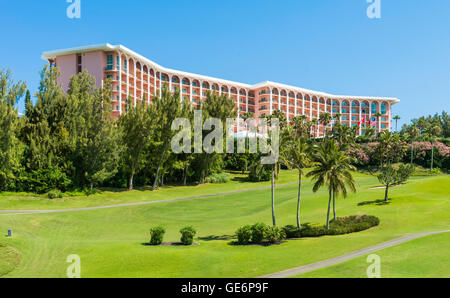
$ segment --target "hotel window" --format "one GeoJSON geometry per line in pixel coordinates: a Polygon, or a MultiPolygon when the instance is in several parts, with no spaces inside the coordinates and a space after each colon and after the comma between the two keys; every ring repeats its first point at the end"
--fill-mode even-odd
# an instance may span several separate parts
{"type": "Polygon", "coordinates": [[[348,117],[346,116],[342,116],[342,120],[345,121],[349,120],[348,119],[348,117]]]}
{"type": "Polygon", "coordinates": [[[182,92],[184,93],[188,93],[186,88],[182,88],[182,92]]]}
{"type": "Polygon", "coordinates": [[[382,124],[381,127],[382,129],[386,129],[386,125],[384,124],[382,124]]]}
{"type": "Polygon", "coordinates": [[[192,86],[194,87],[198,87],[198,86],[197,82],[193,81],[195,82],[192,82],[192,86]]]}
{"type": "Polygon", "coordinates": [[[338,109],[337,108],[333,108],[332,111],[334,113],[338,113],[338,109]]]}
{"type": "Polygon", "coordinates": [[[386,114],[386,104],[382,103],[384,104],[381,104],[381,114],[384,114],[382,115],[386,114]]]}
{"type": "Polygon", "coordinates": [[[124,71],[127,72],[128,72],[128,62],[126,59],[124,62],[124,71]]]}
{"type": "Polygon", "coordinates": [[[376,103],[372,103],[371,106],[371,108],[372,114],[376,114],[377,112],[377,107],[376,103]]]}
{"type": "Polygon", "coordinates": [[[352,121],[358,121],[358,117],[356,116],[352,116],[352,121]]]}
{"type": "Polygon", "coordinates": [[[349,110],[347,108],[343,108],[342,111],[342,113],[348,113],[349,110]]]}
{"type": "Polygon", "coordinates": [[[205,83],[203,83],[202,86],[203,88],[208,89],[208,85],[205,83]]]}
{"type": "Polygon", "coordinates": [[[107,70],[113,70],[113,63],[114,65],[113,55],[107,55],[107,67],[106,65],[107,70]]]}
{"type": "Polygon", "coordinates": [[[333,101],[332,105],[335,106],[339,106],[339,103],[337,101],[333,101]]]}
{"type": "Polygon", "coordinates": [[[342,106],[347,107],[350,105],[346,102],[344,102],[343,101],[342,106]]]}
{"type": "Polygon", "coordinates": [[[77,55],[77,73],[81,73],[82,71],[82,57],[79,53],[79,55],[77,55]]]}
{"type": "Polygon", "coordinates": [[[352,109],[352,113],[356,114],[360,112],[357,111],[359,110],[354,108],[352,109]]]}
{"type": "Polygon", "coordinates": [[[182,81],[183,86],[184,85],[189,85],[189,84],[188,80],[184,79],[182,81]]]}

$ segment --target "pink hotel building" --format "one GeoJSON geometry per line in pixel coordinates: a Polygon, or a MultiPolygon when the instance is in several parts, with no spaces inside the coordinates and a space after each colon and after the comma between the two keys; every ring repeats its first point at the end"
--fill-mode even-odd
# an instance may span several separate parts
{"type": "MultiPolygon", "coordinates": [[[[252,85],[174,70],[163,67],[121,45],[103,44],[45,52],[42,57],[52,65],[59,67],[61,74],[59,82],[66,91],[71,77],[85,69],[96,78],[97,87],[101,86],[103,80],[110,78],[113,83],[113,96],[112,101],[115,117],[119,117],[125,109],[126,99],[130,96],[134,103],[142,100],[145,93],[148,101],[166,85],[174,92],[177,87],[181,92],[180,99],[187,99],[195,106],[205,99],[208,90],[222,94],[226,94],[235,100],[238,112],[238,122],[242,115],[247,112],[254,113],[255,117],[272,114],[275,110],[282,110],[288,120],[301,115],[306,115],[308,120],[318,119],[321,113],[327,112],[333,115],[341,114],[341,121],[344,125],[353,126],[359,126],[359,133],[363,133],[361,122],[365,125],[371,125],[378,131],[391,130],[392,115],[391,110],[392,106],[400,101],[396,98],[334,95],[268,81],[252,85]],[[383,114],[378,123],[374,116],[377,112],[383,114]]],[[[321,124],[316,136],[323,136],[325,129],[321,124]]]]}

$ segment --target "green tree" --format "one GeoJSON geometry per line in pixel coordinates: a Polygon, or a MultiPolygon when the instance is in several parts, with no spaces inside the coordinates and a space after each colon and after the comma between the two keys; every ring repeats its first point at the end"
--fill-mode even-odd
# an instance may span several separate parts
{"type": "Polygon", "coordinates": [[[395,121],[395,125],[396,129],[395,129],[397,133],[398,131],[398,121],[402,119],[401,118],[399,115],[397,115],[393,118],[395,121]]]}
{"type": "Polygon", "coordinates": [[[118,161],[121,153],[120,138],[118,127],[112,117],[111,92],[110,81],[105,82],[103,88],[95,89],[95,78],[85,70],[77,75],[73,76],[69,84],[68,97],[70,105],[70,111],[74,115],[74,119],[69,123],[69,133],[72,137],[72,156],[78,182],[83,186],[89,185],[91,189],[97,184],[101,184],[105,180],[110,178],[116,174],[118,161]]]}
{"type": "Polygon", "coordinates": [[[388,165],[384,167],[383,167],[380,173],[377,177],[380,183],[382,183],[385,187],[385,202],[388,202],[388,197],[389,187],[397,183],[398,179],[398,174],[396,170],[391,166],[393,165],[388,165]]]}
{"type": "Polygon", "coordinates": [[[334,217],[336,220],[335,199],[341,192],[345,198],[347,195],[347,187],[349,187],[351,191],[356,192],[355,181],[352,175],[351,171],[357,170],[352,165],[353,159],[345,154],[338,146],[333,139],[326,139],[315,148],[314,159],[316,165],[311,172],[308,173],[307,177],[312,177],[315,182],[313,188],[313,192],[317,192],[322,187],[326,185],[328,186],[329,198],[326,228],[329,229],[329,222],[331,202],[333,199],[333,209],[334,217]]]}
{"type": "Polygon", "coordinates": [[[298,183],[299,181],[297,204],[297,225],[300,229],[301,225],[300,220],[300,207],[301,199],[302,181],[302,177],[304,169],[311,166],[310,151],[310,146],[305,138],[297,138],[299,139],[294,139],[285,146],[281,148],[280,157],[284,164],[290,169],[294,168],[298,170],[298,183]]]}
{"type": "MultiPolygon", "coordinates": [[[[237,113],[235,106],[235,101],[226,94],[219,95],[215,92],[208,92],[205,100],[201,102],[200,106],[198,108],[202,110],[203,124],[206,119],[211,118],[219,119],[225,128],[226,119],[236,119],[237,113]]],[[[215,152],[210,153],[204,152],[197,155],[197,162],[200,178],[199,176],[200,183],[204,183],[207,176],[211,174],[214,169],[219,169],[221,166],[223,156],[215,152]]],[[[203,130],[202,138],[205,139],[205,136],[212,131],[203,130]]]]}
{"type": "Polygon", "coordinates": [[[133,179],[135,174],[143,165],[143,150],[147,145],[152,132],[152,120],[154,116],[153,105],[151,105],[147,108],[145,104],[146,100],[146,95],[143,100],[135,106],[131,105],[126,113],[119,119],[119,125],[121,132],[121,142],[124,147],[122,158],[128,171],[129,175],[128,189],[133,191],[133,179]]]}
{"type": "Polygon", "coordinates": [[[326,112],[321,114],[320,113],[319,120],[322,124],[324,128],[325,136],[327,136],[328,129],[327,128],[330,123],[331,123],[332,119],[332,117],[330,113],[326,112]]]}
{"type": "Polygon", "coordinates": [[[181,111],[180,90],[177,88],[173,94],[166,86],[162,89],[161,96],[155,96],[153,99],[153,103],[155,110],[155,136],[157,143],[157,150],[153,153],[160,157],[157,159],[157,167],[152,189],[155,190],[160,186],[160,176],[164,166],[164,163],[168,156],[170,147],[171,141],[175,133],[171,128],[173,121],[180,116],[181,111]]]}
{"type": "Polygon", "coordinates": [[[18,131],[18,113],[15,107],[16,102],[22,97],[25,92],[26,86],[24,82],[13,83],[10,71],[0,71],[0,191],[5,189],[5,187],[8,181],[15,178],[14,173],[16,171],[20,168],[20,161],[22,154],[22,145],[17,137],[18,131]]]}

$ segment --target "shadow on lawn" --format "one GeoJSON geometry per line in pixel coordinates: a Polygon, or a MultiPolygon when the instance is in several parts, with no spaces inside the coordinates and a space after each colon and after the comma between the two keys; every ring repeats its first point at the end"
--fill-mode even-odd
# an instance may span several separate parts
{"type": "Polygon", "coordinates": [[[231,235],[224,235],[218,236],[214,235],[210,235],[208,236],[202,237],[198,237],[199,240],[208,241],[226,240],[236,239],[235,238],[235,236],[231,235]]]}
{"type": "Polygon", "coordinates": [[[375,205],[378,206],[382,206],[391,204],[391,200],[390,199],[386,202],[385,200],[382,200],[366,201],[358,203],[358,206],[375,205]]]}

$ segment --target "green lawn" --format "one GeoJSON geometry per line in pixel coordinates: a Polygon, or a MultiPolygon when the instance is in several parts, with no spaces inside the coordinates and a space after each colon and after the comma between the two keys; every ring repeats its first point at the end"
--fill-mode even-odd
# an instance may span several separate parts
{"type": "MultiPolygon", "coordinates": [[[[418,239],[374,253],[380,256],[381,267],[381,278],[450,278],[450,260],[449,256],[450,248],[450,233],[444,233],[430,236],[418,239]]],[[[364,256],[343,263],[296,276],[302,278],[363,278],[367,277],[366,272],[367,268],[370,264],[366,262],[368,256],[364,256]]]]}
{"type": "MultiPolygon", "coordinates": [[[[64,209],[78,208],[109,205],[124,203],[154,201],[179,198],[209,194],[229,192],[270,186],[270,182],[251,183],[245,181],[246,175],[235,173],[231,173],[229,182],[225,184],[210,184],[190,186],[165,186],[156,191],[150,191],[149,188],[141,188],[133,191],[105,189],[98,194],[87,197],[87,196],[64,197],[63,199],[58,199],[50,200],[44,195],[39,196],[31,194],[23,193],[19,194],[15,193],[0,193],[0,210],[41,210],[64,209]]],[[[277,184],[283,184],[295,182],[299,179],[296,171],[282,171],[277,184]]]]}
{"type": "MultiPolygon", "coordinates": [[[[450,201],[450,176],[416,178],[407,184],[392,188],[391,193],[392,202],[388,205],[369,203],[383,198],[384,189],[368,190],[379,183],[375,177],[357,174],[358,192],[338,201],[338,216],[361,214],[377,215],[381,220],[380,226],[366,231],[349,235],[293,240],[277,246],[265,247],[258,246],[240,247],[230,245],[229,237],[240,226],[261,221],[269,224],[271,220],[270,190],[265,190],[175,202],[109,209],[62,213],[12,216],[0,216],[0,232],[10,228],[14,229],[14,239],[5,238],[0,241],[18,250],[22,256],[22,262],[6,277],[65,277],[67,265],[65,261],[68,254],[78,254],[81,258],[82,277],[255,277],[327,259],[408,234],[430,231],[449,229],[450,201]],[[179,241],[179,228],[192,224],[198,231],[200,245],[191,247],[150,247],[141,244],[149,240],[149,228],[160,224],[165,225],[167,233],[164,241],[179,241]]],[[[29,198],[0,197],[2,209],[46,209],[64,206],[67,202],[71,208],[110,203],[109,195],[114,196],[114,203],[172,198],[258,187],[269,184],[254,184],[235,181],[225,185],[211,185],[181,188],[167,188],[156,192],[140,191],[129,193],[105,193],[94,197],[95,204],[88,201],[92,198],[68,199],[64,202],[53,202],[42,198],[35,202],[29,198]]],[[[324,223],[326,218],[327,197],[325,189],[313,195],[311,182],[304,182],[303,222],[324,223]]],[[[276,192],[276,214],[278,225],[295,224],[297,185],[280,187],[276,192]]],[[[283,172],[279,183],[295,182],[296,172],[283,172]]]]}

